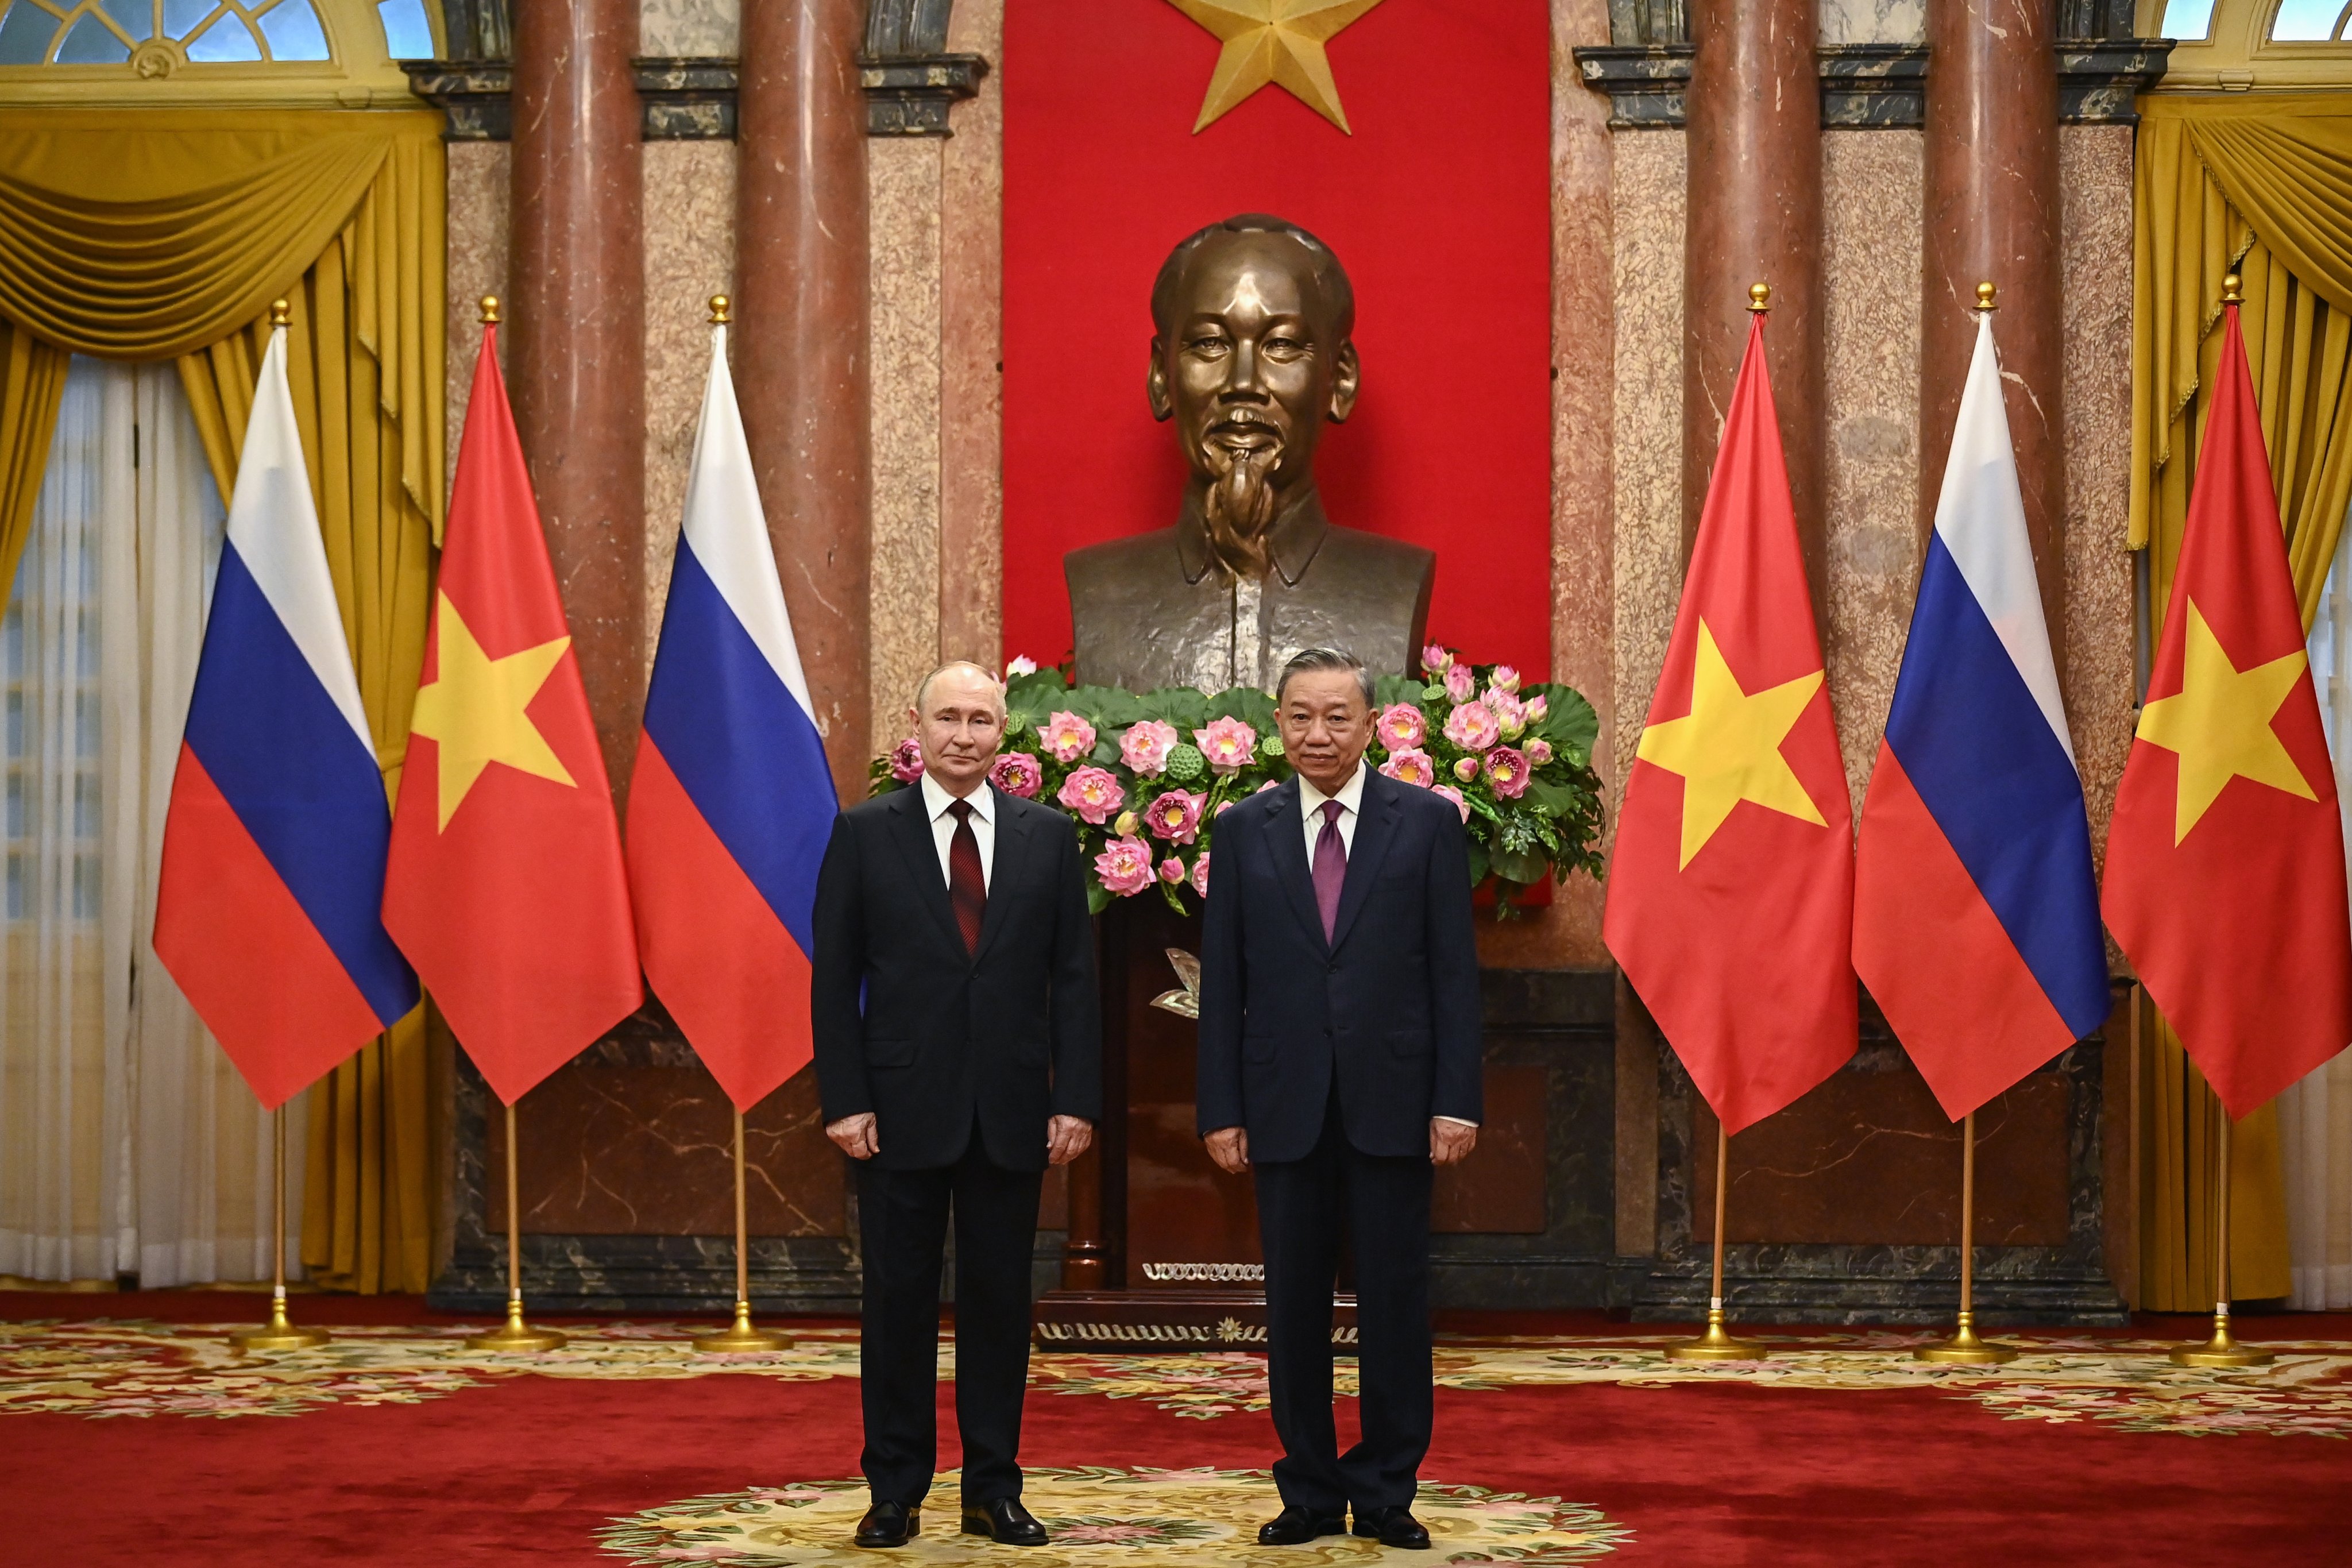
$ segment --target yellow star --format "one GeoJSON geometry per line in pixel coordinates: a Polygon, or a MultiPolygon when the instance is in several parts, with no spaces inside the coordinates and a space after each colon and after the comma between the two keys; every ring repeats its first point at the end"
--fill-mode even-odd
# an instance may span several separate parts
{"type": "Polygon", "coordinates": [[[1686,867],[1742,799],[1824,827],[1825,820],[1779,748],[1822,683],[1825,672],[1819,670],[1752,694],[1744,692],[1702,619],[1693,679],[1692,704],[1688,716],[1646,726],[1637,746],[1637,757],[1685,777],[1679,867],[1686,867]]]}
{"type": "Polygon", "coordinates": [[[437,595],[437,679],[417,690],[412,722],[413,732],[437,742],[439,827],[443,831],[486,767],[493,762],[574,788],[576,784],[526,711],[571,643],[568,636],[498,658],[489,658],[445,594],[437,595]]]}
{"type": "Polygon", "coordinates": [[[1171,0],[1171,4],[1222,40],[1223,47],[1194,129],[1195,134],[1271,82],[1281,86],[1347,133],[1350,133],[1323,45],[1381,0],[1171,0]]]}
{"type": "Polygon", "coordinates": [[[2137,728],[2137,737],[2178,754],[2176,845],[2182,841],[2234,776],[2242,776],[2307,800],[2316,800],[2315,792],[2273,728],[2271,721],[2302,677],[2307,658],[2302,649],[2243,670],[2236,667],[2191,598],[2189,602],[2181,690],[2147,704],[2137,728]]]}

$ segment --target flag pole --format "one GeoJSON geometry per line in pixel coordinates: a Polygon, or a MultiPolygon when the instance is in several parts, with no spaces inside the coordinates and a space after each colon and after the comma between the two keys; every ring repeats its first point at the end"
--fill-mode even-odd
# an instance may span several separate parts
{"type": "Polygon", "coordinates": [[[1717,1165],[1714,1215],[1714,1235],[1710,1300],[1706,1331],[1698,1338],[1670,1344],[1663,1353],[1670,1361],[1712,1362],[1763,1359],[1767,1353],[1760,1342],[1731,1336],[1725,1329],[1724,1269],[1728,1147],[1727,1131],[1718,1119],[1717,1165]]]}
{"type": "Polygon", "coordinates": [[[697,1336],[693,1342],[698,1352],[736,1353],[768,1352],[789,1348],[793,1342],[788,1334],[755,1328],[751,1322],[748,1275],[748,1237],[746,1191],[745,1127],[743,1112],[738,1108],[733,1117],[733,1151],[736,1282],[734,1314],[730,1328],[697,1336]]]}
{"type": "Polygon", "coordinates": [[[2019,1352],[2013,1348],[1983,1341],[1975,1333],[1972,1285],[1972,1266],[1974,1237],[1975,1115],[1971,1110],[1963,1119],[1963,1184],[1961,1216],[1959,1307],[1956,1331],[1948,1340],[1916,1350],[1914,1358],[1922,1362],[1964,1364],[2000,1364],[2014,1360],[2019,1352]]]}
{"type": "Polygon", "coordinates": [[[497,1330],[472,1336],[465,1342],[468,1349],[501,1352],[530,1352],[560,1349],[566,1342],[566,1336],[556,1331],[530,1327],[525,1322],[520,1279],[517,1121],[515,1107],[511,1102],[505,1105],[505,1154],[507,1199],[509,1295],[506,1322],[497,1330]]]}
{"type": "Polygon", "coordinates": [[[2244,1346],[2234,1340],[2231,1331],[2230,1227],[2232,1118],[2225,1103],[2221,1105],[2218,1146],[2217,1210],[2215,1230],[2216,1268],[2216,1302],[2211,1337],[2201,1344],[2175,1349],[2168,1357],[2174,1363],[2189,1367],[2227,1368],[2265,1365],[2275,1360],[2272,1353],[2244,1346]]]}
{"type": "Polygon", "coordinates": [[[285,1150],[282,1106],[270,1110],[273,1150],[273,1289],[271,1317],[267,1326],[238,1331],[231,1337],[239,1351],[277,1351],[308,1349],[328,1342],[331,1335],[317,1330],[294,1327],[288,1319],[285,1252],[285,1150]]]}

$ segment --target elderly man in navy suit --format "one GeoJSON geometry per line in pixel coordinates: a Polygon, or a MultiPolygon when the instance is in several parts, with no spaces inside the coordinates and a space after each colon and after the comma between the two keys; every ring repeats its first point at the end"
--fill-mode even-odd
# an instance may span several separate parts
{"type": "Polygon", "coordinates": [[[1311,647],[1288,660],[1276,692],[1277,722],[1296,778],[1229,809],[1217,823],[1203,941],[1197,1086],[1198,1125],[1213,1161],[1227,1173],[1254,1172],[1265,1268],[1272,1415],[1285,1452],[1273,1470],[1285,1508],[1259,1531],[1262,1544],[1302,1544],[1348,1527],[1392,1547],[1427,1548],[1430,1537],[1410,1510],[1433,1419],[1428,1240],[1433,1170],[1470,1153],[1482,1111],[1480,1000],[1465,825],[1447,799],[1368,769],[1362,759],[1373,728],[1373,682],[1359,660],[1335,649],[1311,647]],[[1343,1232],[1352,1239],[1356,1268],[1362,1440],[1339,1455],[1332,1406],[1332,1301],[1343,1232]]]}

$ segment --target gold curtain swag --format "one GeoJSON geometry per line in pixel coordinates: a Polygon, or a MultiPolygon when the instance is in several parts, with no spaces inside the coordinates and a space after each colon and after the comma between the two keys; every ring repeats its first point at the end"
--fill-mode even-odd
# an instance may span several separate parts
{"type": "MultiPolygon", "coordinates": [[[[2128,542],[2149,552],[2150,619],[2161,625],[2176,570],[2207,408],[2200,396],[2219,365],[2221,278],[2234,269],[2243,277],[2242,332],[2304,625],[2311,626],[2352,498],[2352,117],[2341,94],[2218,99],[2144,96],[2137,160],[2133,461],[2128,542]]],[[[2149,1005],[2142,1027],[2141,1291],[2138,1306],[2147,1310],[2209,1311],[2215,1262],[2214,1162],[2221,1106],[2168,1024],[2149,1005]]],[[[2231,1274],[2234,1293],[2248,1300],[2284,1296],[2291,1288],[2283,1169],[2274,1107],[2265,1106],[2237,1125],[2231,1161],[2231,1274]]]]}
{"type": "MultiPolygon", "coordinates": [[[[0,323],[6,330],[6,404],[0,410],[0,565],[13,583],[71,352],[136,360],[174,359],[221,494],[231,495],[274,299],[289,301],[289,384],[340,608],[388,794],[396,794],[422,653],[445,489],[446,174],[437,113],[316,110],[99,112],[0,110],[0,323]]],[[[429,1282],[432,1203],[429,1048],[422,1008],[331,1073],[312,1096],[301,1255],[312,1278],[331,1288],[422,1291],[429,1282]]]]}

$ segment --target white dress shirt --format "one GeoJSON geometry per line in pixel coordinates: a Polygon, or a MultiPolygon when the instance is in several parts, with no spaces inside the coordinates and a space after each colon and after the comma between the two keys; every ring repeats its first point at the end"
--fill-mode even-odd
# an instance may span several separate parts
{"type": "MultiPolygon", "coordinates": [[[[920,777],[919,785],[939,857],[943,881],[951,888],[950,851],[957,823],[948,808],[957,799],[927,772],[920,777]]],[[[984,892],[989,889],[992,877],[993,816],[995,806],[992,790],[984,781],[966,798],[972,807],[969,822],[977,843],[984,892]]]]}
{"type": "MultiPolygon", "coordinates": [[[[1328,801],[1338,800],[1343,807],[1337,826],[1347,852],[1351,855],[1365,781],[1366,766],[1360,760],[1355,772],[1335,795],[1327,795],[1302,774],[1298,775],[1307,854],[1310,874],[1313,868],[1317,847],[1324,824],[1323,806],[1328,801]]],[[[1462,1119],[1439,1116],[1434,1119],[1474,1128],[1480,1124],[1462,1119]]]]}

